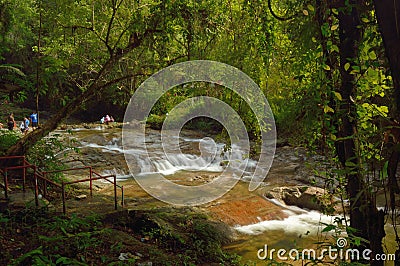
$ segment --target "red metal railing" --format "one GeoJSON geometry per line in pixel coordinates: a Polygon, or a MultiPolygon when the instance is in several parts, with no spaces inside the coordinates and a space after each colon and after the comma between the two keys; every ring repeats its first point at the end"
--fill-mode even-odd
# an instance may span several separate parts
{"type": "Polygon", "coordinates": [[[92,167],[90,166],[86,166],[88,167],[72,168],[61,170],[49,171],[43,172],[44,176],[51,173],[64,172],[78,170],[82,170],[89,169],[89,177],[88,179],[84,179],[67,182],[62,182],[61,186],[62,190],[63,212],[64,213],[66,213],[66,206],[65,187],[66,185],[80,183],[85,182],[89,182],[90,196],[92,196],[93,186],[93,181],[103,179],[113,184],[114,186],[114,202],[115,208],[116,210],[118,205],[117,196],[117,188],[118,186],[121,190],[121,205],[123,208],[124,204],[124,190],[123,186],[119,186],[116,181],[116,175],[111,175],[103,176],[93,171],[92,167]],[[113,181],[108,180],[109,177],[113,177],[113,181]],[[94,173],[98,177],[92,177],[94,173]]]}
{"type": "Polygon", "coordinates": [[[9,160],[22,159],[23,163],[23,165],[14,166],[10,166],[1,168],[3,176],[4,186],[4,191],[6,200],[8,197],[8,175],[7,177],[8,171],[13,170],[22,169],[23,171],[23,175],[22,173],[23,179],[23,191],[25,191],[26,179],[26,170],[27,168],[31,168],[31,165],[26,164],[25,156],[8,156],[4,157],[0,157],[0,161],[9,160]]]}
{"type": "MultiPolygon", "coordinates": [[[[116,181],[116,175],[101,176],[101,175],[96,172],[91,168],[92,175],[94,174],[98,177],[96,178],[100,178],[100,177],[109,182],[113,184],[114,184],[114,195],[116,195],[117,194],[116,189],[118,186],[121,190],[121,206],[124,207],[124,188],[123,186],[119,186],[116,181]],[[108,180],[110,179],[108,178],[113,177],[113,181],[108,180]]],[[[117,197],[115,197],[115,206],[117,206],[117,197]]]]}
{"type": "Polygon", "coordinates": [[[26,183],[26,169],[31,168],[34,172],[35,202],[36,206],[40,205],[39,204],[39,181],[43,182],[43,197],[47,198],[47,188],[49,184],[56,187],[61,189],[61,196],[63,204],[63,213],[66,214],[66,196],[65,189],[66,185],[85,182],[89,182],[90,195],[92,198],[92,187],[93,181],[103,179],[113,184],[114,186],[114,205],[116,210],[118,205],[117,196],[117,187],[121,188],[121,206],[124,207],[124,190],[123,186],[119,186],[116,181],[116,175],[111,175],[103,176],[93,171],[91,166],[76,168],[72,168],[60,170],[48,171],[42,172],[38,171],[36,165],[33,165],[26,161],[25,156],[8,156],[6,157],[0,157],[0,161],[10,159],[22,159],[22,165],[4,167],[0,169],[3,175],[4,179],[4,190],[5,198],[8,199],[8,177],[7,173],[11,170],[23,169],[23,191],[25,191],[26,183]],[[51,180],[46,177],[48,174],[55,173],[73,171],[80,170],[84,170],[89,168],[89,178],[67,182],[61,181],[63,183],[59,184],[51,180]],[[112,177],[113,181],[109,180],[110,177],[112,177]],[[97,177],[93,177],[94,174],[97,177]]]}

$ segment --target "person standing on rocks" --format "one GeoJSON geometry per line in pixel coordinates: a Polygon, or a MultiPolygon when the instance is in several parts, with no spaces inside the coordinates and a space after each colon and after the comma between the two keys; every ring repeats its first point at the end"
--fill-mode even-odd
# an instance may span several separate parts
{"type": "Polygon", "coordinates": [[[29,124],[30,122],[28,118],[26,117],[24,117],[24,119],[22,123],[21,124],[20,128],[21,132],[25,135],[28,133],[29,129],[29,124]]]}
{"type": "Polygon", "coordinates": [[[15,126],[15,122],[13,113],[9,113],[11,114],[8,116],[7,122],[7,126],[9,130],[13,130],[13,129],[15,126]]]}
{"type": "Polygon", "coordinates": [[[38,115],[36,111],[34,111],[30,116],[30,120],[32,127],[33,131],[34,130],[38,127],[38,115]]]}

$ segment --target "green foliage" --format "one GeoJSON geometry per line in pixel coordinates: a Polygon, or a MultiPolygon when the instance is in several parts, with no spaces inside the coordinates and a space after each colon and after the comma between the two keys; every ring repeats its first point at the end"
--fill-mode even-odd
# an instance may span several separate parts
{"type": "MultiPolygon", "coordinates": [[[[10,65],[0,65],[0,73],[4,72],[8,74],[14,74],[19,76],[24,77],[25,75],[20,69],[14,66],[10,65]]],[[[4,78],[4,75],[1,76],[4,78]]]]}
{"type": "Polygon", "coordinates": [[[179,213],[170,213],[157,210],[154,218],[151,214],[151,221],[156,221],[156,225],[150,226],[150,222],[146,223],[146,227],[142,228],[142,233],[151,241],[156,243],[160,246],[175,253],[179,254],[180,264],[185,265],[197,265],[201,263],[205,263],[218,261],[226,265],[236,265],[237,261],[237,257],[224,252],[221,247],[227,240],[221,231],[217,224],[209,221],[207,217],[201,214],[187,212],[179,213]]]}
{"type": "MultiPolygon", "coordinates": [[[[72,145],[66,144],[60,137],[59,135],[55,134],[39,141],[29,152],[26,156],[27,160],[31,163],[39,167],[39,169],[43,171],[60,170],[64,168],[64,166],[60,159],[60,156],[65,155],[69,149],[73,149],[76,151],[80,151],[72,145]]],[[[17,142],[22,136],[21,132],[15,130],[11,131],[3,129],[5,130],[0,130],[0,155],[4,154],[11,146],[17,143],[17,142]]],[[[61,178],[61,174],[56,174],[52,177],[56,180],[61,178]]]]}
{"type": "MultiPolygon", "coordinates": [[[[17,31],[21,26],[35,38],[26,40],[32,48],[28,56],[35,55],[37,69],[27,69],[28,80],[32,83],[36,83],[35,76],[36,70],[40,71],[40,94],[44,101],[55,108],[66,105],[70,100],[90,86],[93,79],[100,70],[106,59],[119,50],[123,49],[127,42],[142,32],[154,22],[161,30],[150,29],[155,33],[143,43],[142,52],[131,54],[115,66],[105,79],[109,81],[134,73],[134,77],[109,86],[108,90],[95,97],[104,99],[115,104],[126,105],[135,89],[146,77],[165,66],[178,61],[204,58],[222,61],[241,68],[256,81],[265,84],[266,63],[270,64],[274,30],[274,21],[265,12],[265,3],[232,3],[226,5],[216,1],[199,2],[195,1],[169,1],[165,2],[149,1],[142,5],[132,1],[121,1],[118,6],[108,1],[80,1],[79,3],[63,1],[55,5],[51,2],[43,1],[39,5],[34,1],[26,1],[18,9],[21,14],[10,14],[17,17],[27,13],[32,20],[32,28],[27,27],[29,19],[21,19],[20,23],[14,21],[9,31],[17,31]],[[40,54],[38,53],[37,38],[39,29],[41,32],[41,41],[40,54]],[[40,16],[42,23],[40,30],[37,24],[40,16]]],[[[161,116],[169,112],[176,104],[189,97],[201,94],[223,98],[243,116],[246,126],[253,136],[259,136],[257,122],[242,101],[226,89],[201,88],[196,86],[165,96],[155,108],[154,114],[161,116]]],[[[31,99],[34,86],[26,85],[23,96],[31,99]]],[[[20,61],[26,60],[25,52],[20,61]]]]}
{"type": "Polygon", "coordinates": [[[17,239],[7,239],[8,243],[13,243],[18,249],[3,249],[0,262],[9,265],[136,265],[145,261],[150,261],[158,265],[191,265],[208,264],[208,262],[219,262],[224,265],[239,265],[237,257],[225,254],[219,246],[215,246],[213,242],[222,243],[218,231],[213,225],[203,214],[189,213],[180,213],[180,211],[166,212],[157,210],[144,212],[137,217],[129,217],[126,225],[121,227],[120,219],[125,220],[125,212],[110,214],[106,217],[94,216],[80,217],[74,214],[70,217],[60,216],[46,209],[28,209],[21,211],[0,213],[0,221],[2,234],[7,232],[7,236],[17,239]],[[133,228],[127,227],[139,217],[146,217],[147,222],[133,228]],[[120,253],[132,252],[131,257],[122,261],[118,258],[120,253]],[[145,243],[137,239],[143,238],[143,232],[152,238],[146,237],[145,243]],[[14,232],[24,230],[27,235],[23,235],[14,232]],[[156,221],[164,226],[154,227],[156,221]],[[11,252],[18,255],[9,256],[11,252]],[[196,250],[197,247],[206,250],[196,250]],[[192,239],[197,243],[190,243],[192,239]],[[178,241],[180,245],[173,245],[178,241]],[[201,224],[196,226],[197,221],[201,224]]]}
{"type": "Polygon", "coordinates": [[[29,263],[29,265],[36,266],[47,266],[52,265],[50,266],[63,265],[76,265],[83,266],[88,265],[88,264],[77,261],[77,260],[66,257],[61,256],[59,255],[55,255],[53,260],[47,257],[43,252],[43,247],[41,246],[38,248],[30,251],[26,253],[22,256],[12,262],[10,265],[21,265],[29,263]]]}
{"type": "Polygon", "coordinates": [[[15,131],[4,130],[0,130],[0,155],[4,154],[7,149],[16,143],[20,139],[20,135],[19,132],[15,131]]]}
{"type": "MultiPolygon", "coordinates": [[[[62,140],[58,134],[52,134],[52,135],[42,139],[34,145],[27,155],[27,159],[30,163],[35,165],[39,167],[43,171],[61,170],[65,168],[63,164],[60,159],[60,157],[67,154],[68,150],[72,149],[76,151],[80,151],[78,149],[69,144],[62,140]]],[[[52,178],[56,180],[60,178],[62,174],[56,173],[52,178]]]]}
{"type": "Polygon", "coordinates": [[[162,115],[150,114],[148,118],[146,119],[146,123],[149,124],[150,127],[154,129],[161,129],[165,118],[165,115],[162,115]]]}
{"type": "MultiPolygon", "coordinates": [[[[41,222],[36,225],[54,233],[50,236],[39,235],[38,238],[42,245],[37,248],[33,249],[12,261],[11,265],[20,265],[24,264],[35,265],[89,265],[77,255],[81,253],[85,256],[88,249],[96,248],[101,242],[99,235],[108,233],[108,229],[97,230],[95,226],[101,226],[101,222],[96,217],[78,218],[75,214],[71,218],[59,217],[58,216],[54,217],[54,221],[40,219],[41,222]],[[78,254],[68,254],[67,249],[77,250],[78,254]]],[[[36,217],[36,214],[31,213],[32,217],[36,217]]]]}
{"type": "Polygon", "coordinates": [[[93,229],[94,231],[99,226],[101,226],[101,222],[100,222],[98,217],[94,216],[89,216],[84,218],[80,218],[75,214],[73,214],[70,218],[60,217],[55,217],[53,222],[48,224],[44,225],[44,227],[50,229],[48,230],[54,231],[59,229],[60,230],[66,235],[72,234],[80,231],[93,229]]]}
{"type": "MultiPolygon", "coordinates": [[[[186,129],[199,130],[205,132],[214,133],[212,132],[223,133],[225,131],[221,132],[222,125],[218,122],[209,118],[204,117],[201,117],[190,120],[186,125],[185,123],[185,127],[186,129]]],[[[228,140],[226,139],[230,139],[226,136],[221,139],[222,142],[228,140]]]]}

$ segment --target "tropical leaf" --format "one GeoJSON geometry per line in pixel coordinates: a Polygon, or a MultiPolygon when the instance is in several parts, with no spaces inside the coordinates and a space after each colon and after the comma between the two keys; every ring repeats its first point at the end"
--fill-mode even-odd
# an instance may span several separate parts
{"type": "Polygon", "coordinates": [[[17,74],[17,75],[25,77],[26,75],[19,69],[18,68],[11,65],[0,65],[0,73],[3,72],[11,74],[17,74]]]}

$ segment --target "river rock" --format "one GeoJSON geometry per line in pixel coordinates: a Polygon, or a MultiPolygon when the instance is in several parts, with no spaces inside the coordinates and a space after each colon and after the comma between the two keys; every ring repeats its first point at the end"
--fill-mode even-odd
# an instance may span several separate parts
{"type": "Polygon", "coordinates": [[[67,169],[70,168],[78,168],[85,167],[84,163],[77,158],[72,158],[69,160],[65,160],[63,161],[67,169]]]}
{"type": "Polygon", "coordinates": [[[275,199],[285,205],[297,206],[303,209],[315,210],[323,212],[332,213],[336,213],[341,212],[337,202],[334,196],[328,193],[325,189],[317,187],[307,186],[294,186],[292,187],[278,187],[274,188],[266,193],[265,196],[270,199],[275,199]]]}
{"type": "Polygon", "coordinates": [[[79,140],[80,144],[89,143],[103,144],[103,145],[108,143],[110,139],[110,137],[104,134],[89,134],[82,136],[79,140]]]}
{"type": "Polygon", "coordinates": [[[76,194],[75,199],[80,200],[86,199],[87,197],[87,195],[85,194],[79,194],[81,195],[77,195],[76,194]]]}
{"type": "Polygon", "coordinates": [[[271,170],[272,173],[287,174],[289,174],[294,175],[299,168],[301,166],[297,163],[288,163],[283,166],[275,168],[273,167],[271,170]]]}
{"type": "Polygon", "coordinates": [[[122,128],[123,124],[122,122],[111,122],[108,124],[103,124],[99,122],[93,122],[89,123],[85,123],[69,124],[62,124],[57,128],[62,130],[79,129],[107,129],[118,128],[122,128]]]}
{"type": "Polygon", "coordinates": [[[145,127],[145,123],[138,120],[134,120],[136,119],[133,120],[125,123],[124,127],[128,129],[144,129],[145,127]]]}

